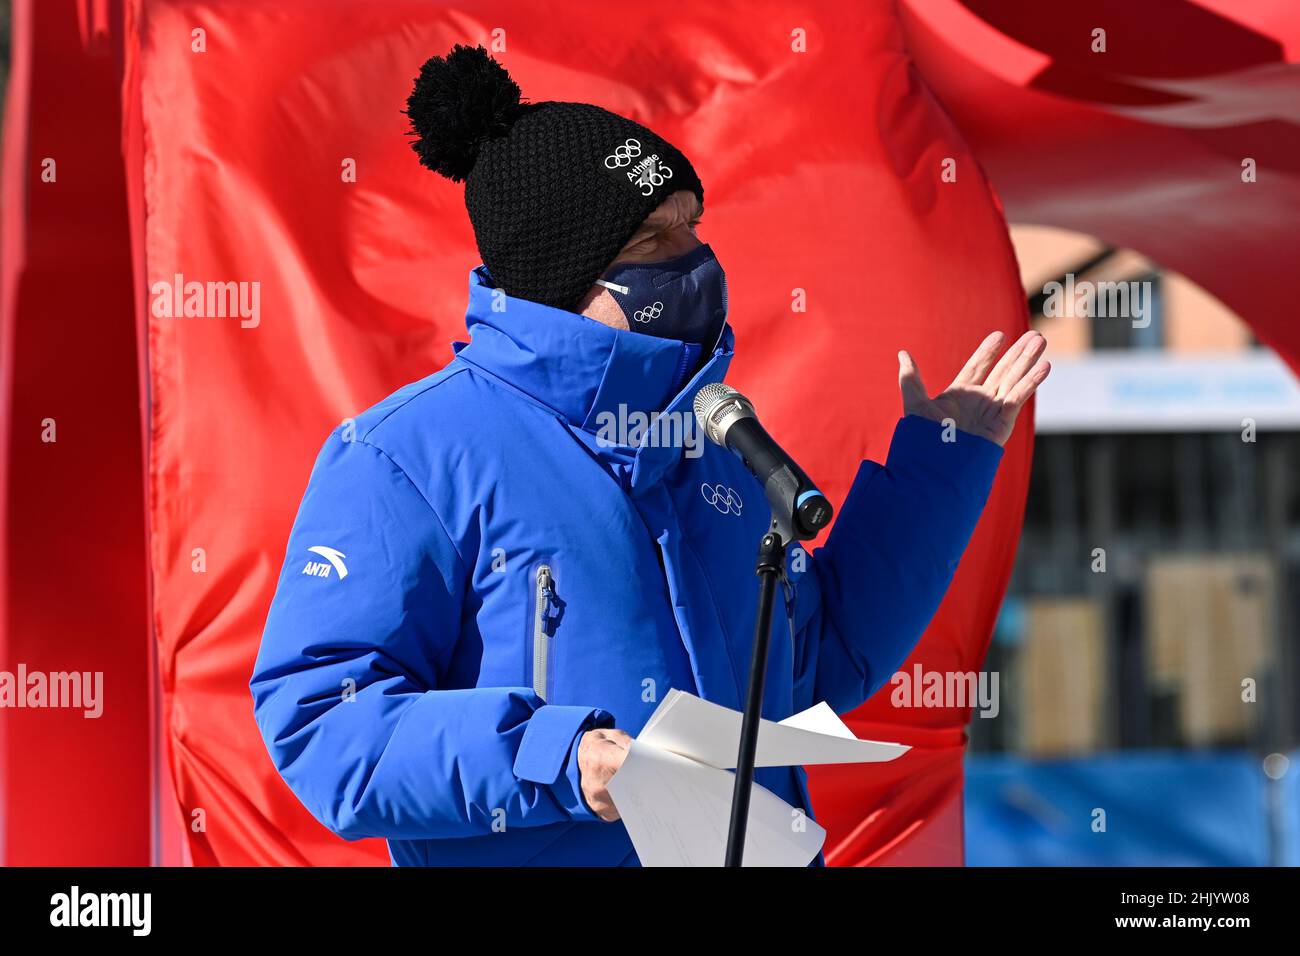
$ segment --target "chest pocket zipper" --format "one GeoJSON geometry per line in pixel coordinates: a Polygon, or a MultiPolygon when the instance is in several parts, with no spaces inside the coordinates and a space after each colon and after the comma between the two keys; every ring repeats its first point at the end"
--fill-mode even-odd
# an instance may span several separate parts
{"type": "Polygon", "coordinates": [[[559,605],[555,589],[555,582],[551,567],[545,563],[537,568],[534,581],[534,611],[532,625],[532,678],[534,691],[543,701],[547,699],[549,689],[548,684],[552,653],[551,643],[559,605]]]}

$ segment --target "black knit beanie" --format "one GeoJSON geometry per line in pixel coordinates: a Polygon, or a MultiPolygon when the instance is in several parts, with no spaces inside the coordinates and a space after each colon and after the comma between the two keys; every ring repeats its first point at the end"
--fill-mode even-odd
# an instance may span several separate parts
{"type": "Polygon", "coordinates": [[[672,192],[689,189],[703,202],[703,188],[688,159],[671,144],[639,124],[594,105],[562,102],[521,103],[519,87],[485,49],[457,45],[444,57],[433,57],[424,64],[406,104],[421,164],[453,180],[466,182],[465,199],[480,255],[494,284],[510,295],[568,310],[575,306],[648,215],[672,192]]]}

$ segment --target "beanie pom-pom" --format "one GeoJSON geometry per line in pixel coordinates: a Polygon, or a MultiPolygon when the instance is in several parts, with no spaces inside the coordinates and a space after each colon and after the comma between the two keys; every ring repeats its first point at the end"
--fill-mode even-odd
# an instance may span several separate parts
{"type": "Polygon", "coordinates": [[[457,45],[444,57],[432,57],[423,65],[407,102],[406,112],[416,139],[412,145],[422,165],[457,182],[463,181],[472,170],[482,144],[489,138],[506,134],[518,114],[520,103],[520,89],[507,72],[484,48],[457,45]]]}

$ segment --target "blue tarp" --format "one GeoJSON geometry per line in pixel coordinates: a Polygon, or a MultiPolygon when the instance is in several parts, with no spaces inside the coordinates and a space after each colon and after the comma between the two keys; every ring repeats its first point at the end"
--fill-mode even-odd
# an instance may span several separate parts
{"type": "Polygon", "coordinates": [[[1290,770],[1277,782],[1264,775],[1260,756],[1241,751],[1183,752],[1145,751],[1074,759],[1038,760],[996,756],[968,756],[965,802],[967,864],[974,866],[1134,866],[1185,865],[1258,866],[1273,863],[1300,865],[1300,752],[1290,754],[1290,770]]]}

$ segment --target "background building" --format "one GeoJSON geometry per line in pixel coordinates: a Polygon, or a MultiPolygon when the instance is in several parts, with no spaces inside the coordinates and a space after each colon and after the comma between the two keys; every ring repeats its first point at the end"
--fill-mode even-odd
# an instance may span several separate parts
{"type": "Polygon", "coordinates": [[[1039,397],[1033,474],[1016,568],[985,667],[1000,673],[1001,705],[996,719],[973,718],[967,801],[969,862],[1262,864],[1286,861],[1295,842],[1295,800],[1284,793],[1287,757],[1300,736],[1295,701],[1300,442],[1300,388],[1287,368],[1231,311],[1187,280],[1128,250],[1114,250],[1089,237],[1041,227],[1015,227],[1013,236],[1036,327],[1048,336],[1054,371],[1039,397]],[[1104,282],[1139,290],[1119,315],[1101,314],[1114,302],[1086,301],[1104,282]],[[1049,300],[1055,282],[1076,293],[1075,307],[1049,300]],[[1109,811],[1106,830],[1091,826],[1095,809],[1109,811]],[[1105,839],[1119,819],[1125,838],[1105,839]]]}

